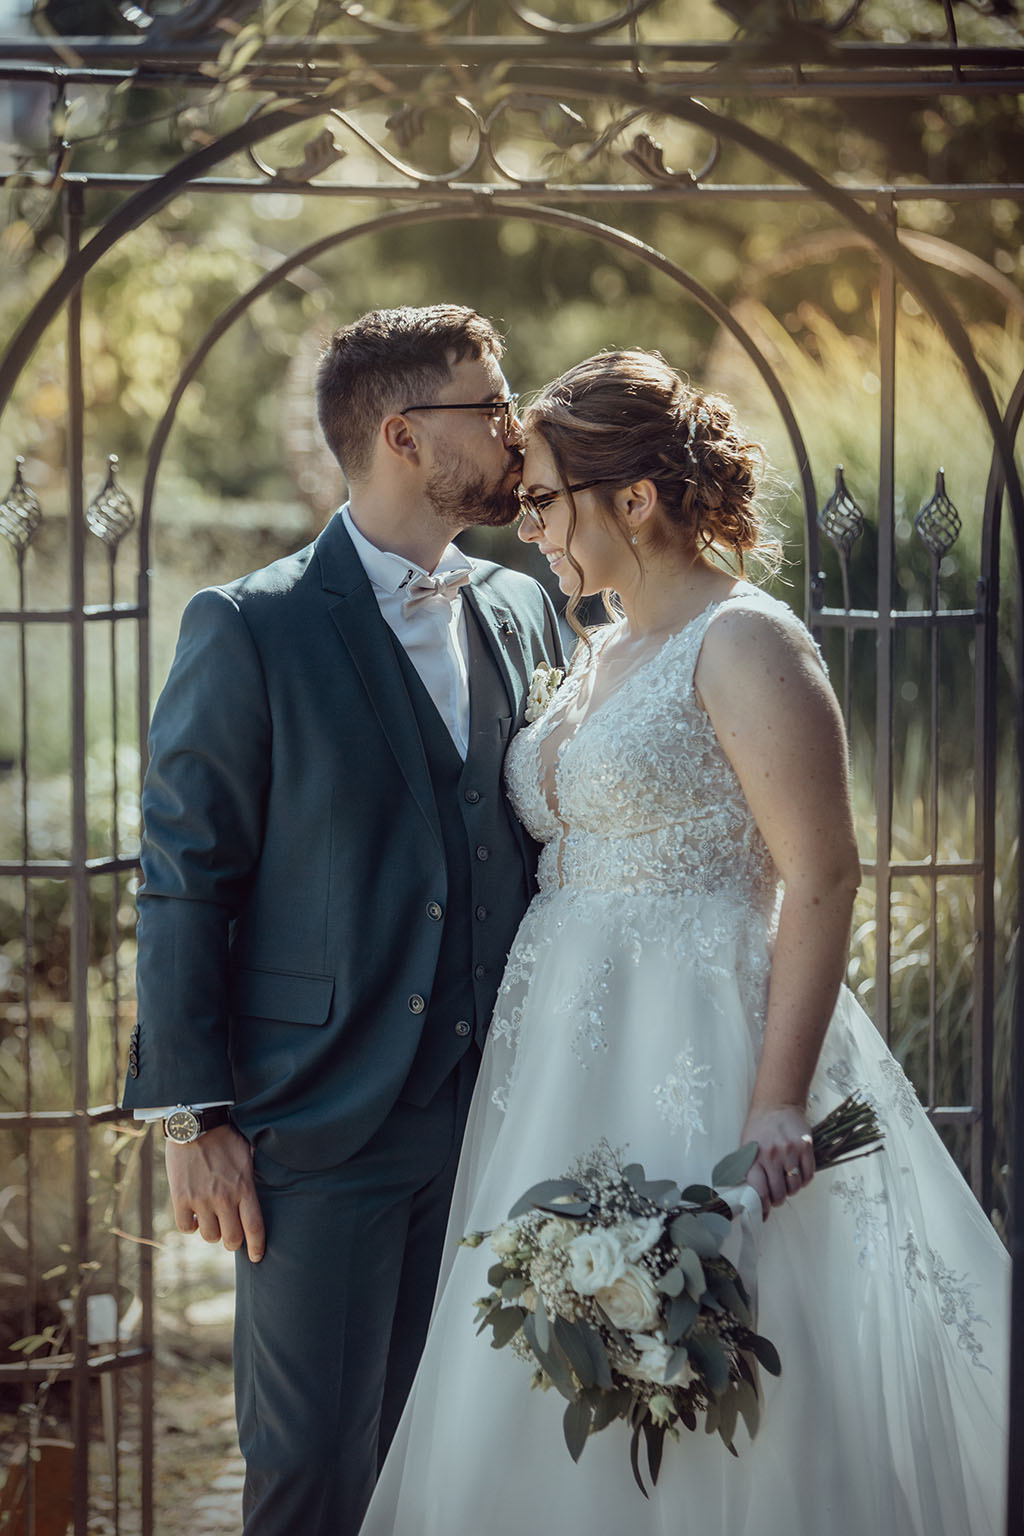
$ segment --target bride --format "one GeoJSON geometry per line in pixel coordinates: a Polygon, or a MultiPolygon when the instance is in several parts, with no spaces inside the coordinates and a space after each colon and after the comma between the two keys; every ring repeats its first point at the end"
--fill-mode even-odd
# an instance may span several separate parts
{"type": "Polygon", "coordinates": [[[567,679],[510,747],[506,771],[511,801],[543,848],[535,897],[509,956],[467,1129],[433,1322],[415,1386],[363,1528],[363,1536],[521,1536],[525,1533],[775,1536],[997,1536],[1004,1508],[1008,1264],[1004,1250],[871,1022],[841,984],[858,871],[841,718],[812,639],[788,608],[724,568],[768,548],[756,506],[756,447],[744,441],[727,404],[689,388],[658,354],[630,350],[591,357],[546,388],[527,413],[520,538],[537,546],[567,594],[617,593],[621,615],[579,642],[567,679]],[[498,1226],[528,1186],[563,1173],[604,1138],[656,1179],[706,1183],[718,1158],[747,1140],[759,1145],[749,1177],[764,1213],[758,1260],[759,1330],[778,1346],[783,1375],[765,1383],[762,1426],[754,1442],[738,1434],[734,1460],[716,1435],[686,1432],[667,1445],[659,1481],[645,1502],[629,1473],[629,1429],[619,1421],[591,1439],[575,1465],[563,1444],[561,1397],[531,1389],[531,1368],[476,1334],[473,1302],[488,1291],[489,1248],[458,1249],[462,1234],[498,1226]],[[816,1176],[808,1128],[854,1088],[873,1103],[886,1136],[882,1152],[816,1176]]]}

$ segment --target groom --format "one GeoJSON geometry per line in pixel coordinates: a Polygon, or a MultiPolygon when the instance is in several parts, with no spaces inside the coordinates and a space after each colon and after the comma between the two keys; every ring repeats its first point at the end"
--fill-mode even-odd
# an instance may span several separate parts
{"type": "Polygon", "coordinates": [[[125,1106],[164,1120],[168,1177],[178,1227],[238,1250],[235,1349],[237,1416],[246,1465],[245,1536],[354,1536],[409,1388],[425,1334],[469,1096],[504,961],[530,892],[535,850],[504,801],[500,769],[509,737],[521,723],[534,666],[560,658],[554,610],[532,579],[465,556],[449,542],[462,528],[512,522],[520,463],[514,407],[500,364],[502,343],[489,322],[465,307],[375,311],[334,334],[318,375],[319,419],[352,495],[311,546],[252,575],[199,593],[186,608],[172,668],[152,721],[139,906],[138,1019],[130,1050],[125,1106]]]}

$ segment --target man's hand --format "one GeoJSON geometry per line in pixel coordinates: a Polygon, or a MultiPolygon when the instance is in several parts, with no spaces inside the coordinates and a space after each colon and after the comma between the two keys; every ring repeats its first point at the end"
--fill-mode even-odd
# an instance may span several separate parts
{"type": "Polygon", "coordinates": [[[251,1146],[230,1124],[211,1129],[189,1144],[165,1143],[165,1161],[176,1225],[184,1234],[198,1230],[205,1241],[215,1243],[222,1240],[227,1251],[237,1251],[244,1242],[250,1262],[259,1262],[265,1250],[265,1229],[253,1179],[251,1146]]]}

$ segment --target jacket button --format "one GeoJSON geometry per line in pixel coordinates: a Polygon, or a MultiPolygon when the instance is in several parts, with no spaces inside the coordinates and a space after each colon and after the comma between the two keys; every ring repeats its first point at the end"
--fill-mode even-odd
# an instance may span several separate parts
{"type": "Polygon", "coordinates": [[[429,918],[435,921],[439,921],[443,915],[443,910],[440,904],[435,901],[429,901],[426,906],[426,912],[429,918]]]}
{"type": "Polygon", "coordinates": [[[455,1026],[455,1032],[458,1037],[467,1037],[471,1032],[471,1026],[466,1020],[459,1020],[455,1026]]]}
{"type": "Polygon", "coordinates": [[[130,1060],[128,1069],[129,1075],[133,1078],[137,1078],[139,1074],[139,1069],[137,1061],[133,1060],[130,1060]]]}
{"type": "Polygon", "coordinates": [[[415,1014],[421,1013],[425,1007],[425,1002],[423,997],[418,994],[413,994],[408,1000],[408,1007],[411,1012],[415,1014]]]}
{"type": "Polygon", "coordinates": [[[478,860],[484,861],[488,859],[490,855],[490,849],[485,845],[478,845],[476,849],[476,856],[478,860]]]}
{"type": "Polygon", "coordinates": [[[488,909],[482,905],[478,905],[475,909],[475,916],[477,920],[482,921],[486,919],[488,915],[488,909]]]}
{"type": "Polygon", "coordinates": [[[480,801],[480,793],[474,789],[467,789],[463,795],[467,803],[475,805],[480,801]]]}
{"type": "Polygon", "coordinates": [[[484,978],[486,974],[486,967],[482,964],[477,964],[474,969],[474,975],[478,980],[484,978]]]}

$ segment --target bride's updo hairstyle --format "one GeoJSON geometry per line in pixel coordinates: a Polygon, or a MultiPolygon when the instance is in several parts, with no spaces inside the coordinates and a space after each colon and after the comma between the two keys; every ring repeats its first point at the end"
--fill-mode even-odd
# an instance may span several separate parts
{"type": "MultiPolygon", "coordinates": [[[[574,366],[542,390],[522,414],[525,433],[538,433],[549,449],[571,506],[566,554],[582,582],[582,574],[569,549],[576,522],[576,510],[569,484],[602,479],[593,492],[608,517],[617,523],[628,542],[629,533],[613,512],[615,490],[646,478],[655,483],[660,507],[645,532],[644,546],[654,553],[675,543],[695,558],[704,553],[722,556],[743,575],[747,555],[772,568],[778,567],[779,544],[767,534],[757,500],[757,471],[764,467],[764,450],[744,437],[727,400],[695,390],[655,350],[602,351],[574,366]]],[[[570,600],[567,617],[580,634],[575,618],[579,594],[570,600]]]]}

